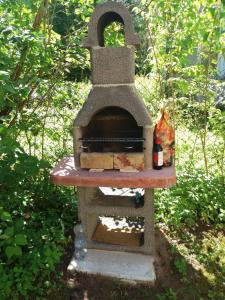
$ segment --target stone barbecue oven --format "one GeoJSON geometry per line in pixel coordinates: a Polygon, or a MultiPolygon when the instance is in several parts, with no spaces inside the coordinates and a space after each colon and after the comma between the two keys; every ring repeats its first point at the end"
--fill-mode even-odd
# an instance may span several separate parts
{"type": "Polygon", "coordinates": [[[135,33],[131,17],[126,8],[120,4],[113,2],[109,2],[96,8],[90,22],[88,36],[84,42],[84,47],[90,48],[91,59],[93,88],[74,122],[74,145],[77,165],[83,168],[96,169],[118,169],[131,168],[137,169],[152,168],[152,163],[151,155],[152,151],[152,122],[149,114],[143,102],[139,97],[134,84],[135,76],[135,50],[139,43],[139,39],[135,33]],[[105,27],[116,20],[124,25],[125,43],[124,47],[114,48],[104,47],[104,33],[105,27]],[[101,157],[94,153],[102,153],[101,157]]]}
{"type": "Polygon", "coordinates": [[[54,183],[61,185],[77,186],[78,213],[82,225],[84,238],[86,242],[87,254],[84,260],[79,260],[75,254],[68,268],[71,271],[79,271],[141,281],[154,282],[155,276],[153,263],[155,250],[154,239],[154,205],[153,200],[154,188],[165,188],[175,184],[176,179],[174,167],[165,168],[159,171],[152,169],[153,124],[146,107],[137,92],[134,84],[135,74],[135,50],[140,44],[139,38],[135,32],[130,13],[124,6],[116,2],[110,1],[97,6],[90,20],[88,36],[84,41],[83,46],[89,49],[91,54],[92,80],[93,88],[74,122],[74,157],[68,157],[62,160],[52,171],[51,178],[54,183]],[[114,21],[122,23],[124,28],[125,43],[124,47],[114,48],[104,47],[104,29],[114,21]]]}

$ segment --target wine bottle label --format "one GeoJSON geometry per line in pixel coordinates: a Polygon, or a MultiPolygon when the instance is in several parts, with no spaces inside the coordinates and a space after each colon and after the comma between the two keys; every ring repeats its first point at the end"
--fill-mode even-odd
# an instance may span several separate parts
{"type": "Polygon", "coordinates": [[[163,151],[159,151],[161,152],[155,152],[154,155],[153,160],[154,158],[154,164],[157,166],[163,166],[163,151]]]}
{"type": "Polygon", "coordinates": [[[159,151],[161,152],[158,152],[158,166],[163,166],[163,151],[159,151]]]}

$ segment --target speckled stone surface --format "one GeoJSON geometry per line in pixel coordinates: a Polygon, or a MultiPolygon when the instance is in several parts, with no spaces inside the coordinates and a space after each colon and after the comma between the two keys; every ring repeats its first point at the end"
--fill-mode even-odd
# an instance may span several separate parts
{"type": "Polygon", "coordinates": [[[112,48],[109,47],[105,48],[93,49],[91,52],[92,74],[92,84],[119,84],[134,83],[135,77],[135,51],[134,47],[130,48],[122,47],[116,48],[112,48]]]}
{"type": "Polygon", "coordinates": [[[73,257],[68,267],[68,271],[72,273],[77,271],[86,273],[91,274],[101,275],[109,277],[117,278],[122,280],[133,281],[139,283],[150,283],[154,284],[156,278],[155,271],[153,263],[154,261],[152,256],[144,255],[136,253],[130,253],[110,251],[90,249],[89,248],[87,254],[84,260],[77,260],[73,257]]]}
{"type": "Polygon", "coordinates": [[[79,112],[75,120],[74,125],[77,126],[87,126],[91,120],[94,115],[102,109],[109,107],[119,107],[124,109],[132,115],[136,121],[138,126],[152,126],[152,121],[149,113],[144,103],[140,98],[135,87],[136,86],[110,86],[106,87],[96,87],[92,89],[89,95],[82,108],[79,112]]]}
{"type": "MultiPolygon", "coordinates": [[[[119,190],[112,187],[111,192],[109,187],[100,188],[96,187],[77,187],[77,198],[79,210],[79,217],[84,227],[85,235],[87,239],[87,248],[91,249],[95,249],[131,252],[141,253],[147,255],[155,255],[154,225],[154,193],[152,189],[141,189],[144,199],[143,206],[139,208],[135,208],[134,201],[135,196],[122,196],[108,195],[119,190]],[[113,219],[115,224],[119,225],[121,219],[122,221],[133,226],[142,226],[144,236],[141,245],[137,246],[122,245],[119,241],[120,239],[118,236],[118,243],[114,244],[110,243],[95,242],[92,238],[98,224],[103,223],[110,228],[113,219]],[[140,224],[133,222],[130,223],[127,217],[139,217],[140,224]]],[[[119,191],[123,193],[125,189],[124,188],[119,191]]]]}
{"type": "Polygon", "coordinates": [[[117,2],[113,1],[109,1],[107,2],[96,6],[96,7],[89,23],[88,36],[83,42],[83,47],[90,48],[98,46],[103,47],[104,45],[104,39],[103,35],[106,26],[115,21],[117,21],[124,24],[125,38],[125,45],[129,45],[140,46],[140,40],[137,34],[135,33],[132,18],[127,8],[123,5],[117,2]]]}
{"type": "Polygon", "coordinates": [[[174,167],[163,168],[162,170],[157,170],[149,169],[135,173],[131,172],[107,171],[99,172],[89,172],[88,170],[84,170],[75,167],[74,158],[72,157],[66,157],[60,161],[51,173],[51,181],[56,184],[60,185],[71,186],[86,186],[93,187],[97,186],[120,187],[127,187],[158,188],[164,188],[169,187],[176,184],[176,173],[174,167]]]}

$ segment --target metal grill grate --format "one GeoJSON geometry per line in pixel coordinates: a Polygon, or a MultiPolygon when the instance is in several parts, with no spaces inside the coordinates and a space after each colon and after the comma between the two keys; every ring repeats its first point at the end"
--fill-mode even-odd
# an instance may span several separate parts
{"type": "Polygon", "coordinates": [[[145,139],[143,138],[80,138],[79,140],[83,142],[117,142],[126,143],[128,142],[133,143],[137,143],[145,141],[145,139]]]}

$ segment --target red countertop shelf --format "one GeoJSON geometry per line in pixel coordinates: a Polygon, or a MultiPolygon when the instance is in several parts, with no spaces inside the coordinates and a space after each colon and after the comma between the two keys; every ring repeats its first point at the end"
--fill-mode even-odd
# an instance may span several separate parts
{"type": "Polygon", "coordinates": [[[50,176],[51,182],[57,185],[69,186],[96,187],[100,186],[115,187],[121,188],[126,187],[139,188],[137,187],[148,188],[167,188],[176,184],[176,173],[174,167],[168,167],[161,170],[148,169],[143,171],[137,172],[123,172],[115,171],[91,172],[75,167],[74,161],[74,157],[66,157],[61,160],[52,171],[50,176]]]}

